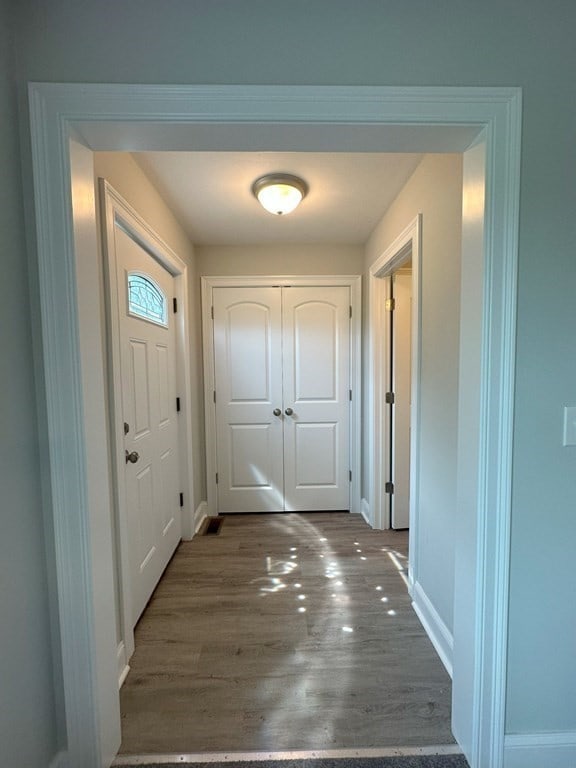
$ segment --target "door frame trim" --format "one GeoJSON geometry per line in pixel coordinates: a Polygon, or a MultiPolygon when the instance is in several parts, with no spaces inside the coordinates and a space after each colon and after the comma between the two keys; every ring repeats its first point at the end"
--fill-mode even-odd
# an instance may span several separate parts
{"type": "MultiPolygon", "coordinates": [[[[467,455],[476,489],[460,522],[461,569],[456,575],[468,611],[460,617],[455,610],[455,647],[459,620],[469,642],[454,668],[454,688],[460,686],[457,737],[472,767],[503,765],[505,721],[515,352],[521,141],[522,91],[517,87],[230,85],[165,85],[61,83],[29,83],[29,97],[34,207],[30,206],[28,224],[36,233],[30,266],[38,278],[42,351],[36,360],[40,402],[46,416],[46,439],[41,446],[41,462],[48,481],[44,512],[56,577],[56,594],[51,596],[51,611],[59,631],[57,687],[63,701],[63,747],[69,765],[102,768],[108,736],[100,722],[99,694],[104,667],[116,668],[114,655],[96,668],[97,639],[95,617],[104,606],[113,611],[113,594],[95,595],[94,585],[105,563],[91,530],[94,511],[107,508],[101,489],[110,483],[108,461],[89,462],[93,449],[86,436],[106,418],[102,403],[85,398],[92,386],[87,377],[90,361],[102,381],[101,342],[102,312],[94,298],[93,266],[95,234],[94,212],[74,198],[76,182],[91,185],[85,171],[72,180],[71,141],[78,135],[86,152],[103,150],[243,148],[260,151],[277,147],[280,129],[282,150],[349,151],[352,141],[364,151],[468,152],[481,134],[485,139],[485,199],[471,199],[471,216],[480,204],[487,235],[473,258],[480,274],[476,348],[479,392],[472,443],[475,455],[467,455]],[[87,250],[75,237],[77,217],[86,218],[87,250]]],[[[99,446],[100,454],[107,449],[105,439],[99,446]]]]}
{"type": "Polygon", "coordinates": [[[205,425],[207,489],[208,516],[217,516],[217,491],[215,479],[217,463],[216,452],[216,411],[213,395],[215,389],[214,374],[213,320],[211,315],[212,299],[212,289],[219,287],[263,287],[291,285],[296,286],[341,286],[349,288],[352,311],[350,341],[350,379],[353,397],[350,409],[350,465],[352,472],[352,481],[350,485],[350,512],[360,513],[361,503],[361,335],[361,275],[269,276],[201,276],[201,282],[205,425]]]}
{"type": "MultiPolygon", "coordinates": [[[[421,323],[421,239],[422,217],[421,213],[414,218],[370,267],[368,280],[369,308],[368,332],[370,353],[368,374],[370,383],[367,406],[369,431],[369,441],[371,446],[370,481],[371,517],[374,528],[387,529],[391,528],[390,511],[384,509],[386,475],[377,469],[390,466],[390,447],[387,439],[391,427],[385,398],[390,378],[390,363],[389,354],[382,354],[390,337],[390,315],[384,308],[385,302],[390,296],[390,275],[401,266],[408,256],[412,254],[412,345],[410,462],[410,507],[409,511],[410,547],[417,552],[418,520],[418,510],[420,422],[421,323]]],[[[414,566],[410,556],[410,575],[414,566]]]]}
{"type": "Polygon", "coordinates": [[[194,511],[192,476],[192,435],[189,324],[188,317],[188,266],[105,178],[98,178],[102,252],[103,260],[107,323],[109,406],[109,433],[111,438],[113,502],[117,542],[115,549],[119,582],[119,611],[121,623],[121,642],[118,648],[119,674],[120,682],[125,678],[129,670],[129,660],[134,650],[134,631],[132,619],[128,542],[129,538],[126,515],[126,494],[121,369],[120,336],[120,315],[116,263],[114,228],[118,221],[174,279],[174,296],[167,297],[170,306],[173,297],[178,301],[178,313],[174,314],[176,335],[176,385],[181,404],[181,410],[178,416],[178,450],[180,485],[186,502],[180,511],[182,538],[191,538],[193,533],[194,511]]]}

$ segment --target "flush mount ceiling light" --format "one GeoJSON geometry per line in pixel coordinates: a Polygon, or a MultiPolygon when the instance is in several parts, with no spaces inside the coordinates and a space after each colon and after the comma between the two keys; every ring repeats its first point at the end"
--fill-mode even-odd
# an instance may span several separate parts
{"type": "Polygon", "coordinates": [[[306,195],[308,191],[308,186],[305,181],[296,176],[282,173],[275,173],[260,177],[252,184],[252,192],[264,209],[275,215],[283,215],[289,213],[295,209],[306,195]]]}

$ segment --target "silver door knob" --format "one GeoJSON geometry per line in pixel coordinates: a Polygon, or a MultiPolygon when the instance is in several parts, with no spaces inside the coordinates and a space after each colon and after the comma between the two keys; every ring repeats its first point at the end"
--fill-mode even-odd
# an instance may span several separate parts
{"type": "Polygon", "coordinates": [[[275,408],[273,411],[273,415],[277,416],[277,417],[281,416],[281,409],[279,408],[275,408]]]}
{"type": "Polygon", "coordinates": [[[135,464],[139,459],[139,455],[137,451],[130,452],[126,449],[125,454],[126,463],[130,462],[131,463],[135,464]]]}
{"type": "Polygon", "coordinates": [[[293,413],[293,409],[289,407],[285,409],[285,413],[287,416],[291,416],[293,413]]]}

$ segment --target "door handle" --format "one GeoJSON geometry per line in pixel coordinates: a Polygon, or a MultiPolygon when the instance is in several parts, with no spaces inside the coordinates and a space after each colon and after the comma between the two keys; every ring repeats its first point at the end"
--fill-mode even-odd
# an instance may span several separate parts
{"type": "Polygon", "coordinates": [[[289,407],[285,409],[285,413],[287,416],[291,416],[293,413],[293,409],[289,407]]]}
{"type": "Polygon", "coordinates": [[[135,464],[139,459],[139,455],[137,451],[129,452],[127,449],[125,452],[125,457],[126,463],[130,463],[135,464]]]}
{"type": "Polygon", "coordinates": [[[273,411],[273,415],[277,416],[277,417],[281,416],[281,409],[279,408],[275,408],[273,411]]]}

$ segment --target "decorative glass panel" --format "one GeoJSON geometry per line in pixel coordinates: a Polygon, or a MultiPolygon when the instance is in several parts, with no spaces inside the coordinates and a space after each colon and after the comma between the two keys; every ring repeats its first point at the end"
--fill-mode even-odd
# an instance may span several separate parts
{"type": "Polygon", "coordinates": [[[161,325],[167,326],[167,305],[166,298],[157,285],[148,278],[138,273],[129,273],[128,278],[128,303],[129,313],[161,325]]]}

